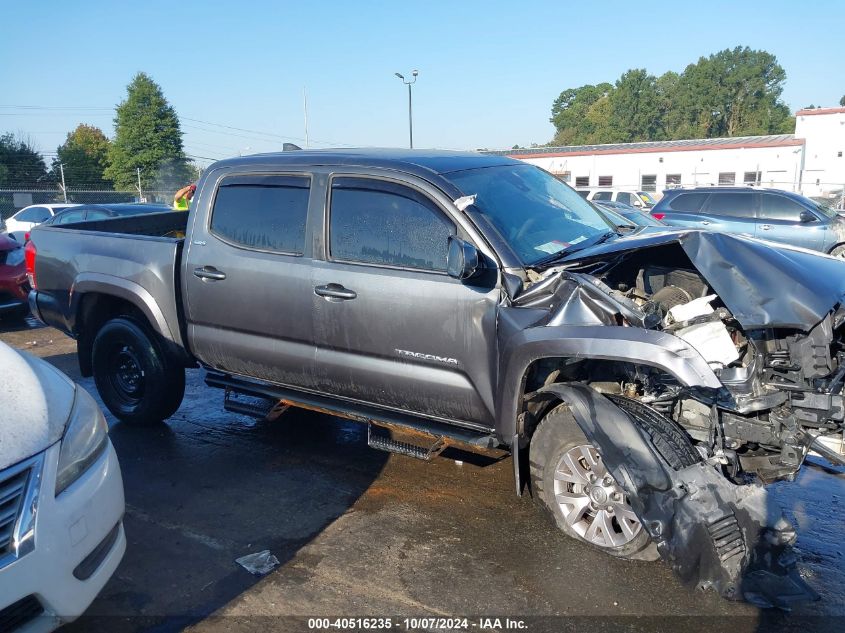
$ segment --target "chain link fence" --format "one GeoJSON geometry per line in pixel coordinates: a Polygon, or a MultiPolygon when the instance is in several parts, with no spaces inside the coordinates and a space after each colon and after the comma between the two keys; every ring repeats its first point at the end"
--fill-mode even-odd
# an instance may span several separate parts
{"type": "Polygon", "coordinates": [[[171,204],[173,200],[174,191],[143,191],[139,194],[138,190],[130,191],[122,191],[82,188],[69,188],[64,192],[59,188],[27,189],[15,188],[13,189],[0,189],[0,217],[5,220],[24,207],[32,205],[75,203],[100,204],[134,202],[160,203],[171,204]]]}

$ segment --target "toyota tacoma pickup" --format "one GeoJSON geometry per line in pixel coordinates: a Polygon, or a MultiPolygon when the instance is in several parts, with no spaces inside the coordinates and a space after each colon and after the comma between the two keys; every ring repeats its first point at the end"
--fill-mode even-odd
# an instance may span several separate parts
{"type": "Polygon", "coordinates": [[[26,249],[31,309],[40,320],[76,338],[82,375],[93,376],[103,401],[115,416],[129,423],[159,422],[175,413],[183,397],[186,367],[202,366],[208,385],[224,389],[226,407],[243,412],[267,411],[256,402],[323,410],[368,423],[371,446],[428,459],[446,446],[511,452],[517,495],[527,489],[564,534],[618,557],[666,560],[685,582],[762,606],[786,607],[794,601],[817,597],[795,571],[794,529],[767,495],[765,484],[794,478],[811,448],[835,462],[843,459],[820,440],[842,437],[843,423],[845,263],[824,255],[718,233],[650,227],[619,232],[571,188],[534,166],[497,156],[429,151],[348,150],[287,152],[222,160],[205,170],[188,214],[172,213],[35,228],[26,249]]]}

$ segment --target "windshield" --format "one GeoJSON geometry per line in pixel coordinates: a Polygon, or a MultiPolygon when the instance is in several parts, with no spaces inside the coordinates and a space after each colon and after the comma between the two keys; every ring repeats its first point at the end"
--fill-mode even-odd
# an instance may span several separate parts
{"type": "Polygon", "coordinates": [[[474,206],[498,231],[524,264],[531,265],[578,244],[600,238],[613,228],[590,203],[586,201],[574,190],[543,170],[527,163],[466,170],[445,174],[465,195],[477,195],[474,206]]]}

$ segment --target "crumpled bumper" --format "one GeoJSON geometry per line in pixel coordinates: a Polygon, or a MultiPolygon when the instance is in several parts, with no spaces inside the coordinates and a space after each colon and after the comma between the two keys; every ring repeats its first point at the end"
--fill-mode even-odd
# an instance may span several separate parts
{"type": "Polygon", "coordinates": [[[757,484],[737,485],[729,481],[714,467],[703,462],[677,470],[671,467],[632,418],[603,395],[588,386],[580,384],[552,384],[536,392],[556,395],[570,406],[572,414],[587,437],[600,453],[607,467],[630,497],[632,506],[660,552],[683,582],[703,588],[713,588],[726,598],[747,601],[760,607],[788,608],[792,603],[818,599],[818,595],[798,575],[792,547],[796,538],[795,531],[780,509],[769,497],[765,488],[757,484]]]}

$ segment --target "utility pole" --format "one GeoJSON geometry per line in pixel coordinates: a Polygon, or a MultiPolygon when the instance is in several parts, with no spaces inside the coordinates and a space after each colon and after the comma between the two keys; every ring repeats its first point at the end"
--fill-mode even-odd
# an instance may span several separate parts
{"type": "Polygon", "coordinates": [[[137,187],[139,194],[139,201],[143,199],[143,195],[141,183],[141,178],[140,167],[137,168],[137,187]]]}
{"type": "Polygon", "coordinates": [[[409,147],[413,150],[413,131],[412,108],[412,90],[411,86],[415,83],[419,73],[418,70],[413,70],[412,75],[413,79],[411,81],[407,81],[403,75],[397,72],[395,74],[404,84],[408,86],[408,107],[409,129],[409,147]]]}
{"type": "Polygon", "coordinates": [[[304,121],[305,139],[305,143],[306,149],[309,148],[308,118],[307,103],[307,95],[306,88],[307,87],[303,86],[303,92],[304,114],[304,121]]]}
{"type": "Polygon", "coordinates": [[[64,202],[67,203],[68,201],[66,185],[65,180],[65,176],[63,167],[63,163],[60,162],[61,182],[62,189],[63,193],[64,202]]]}

